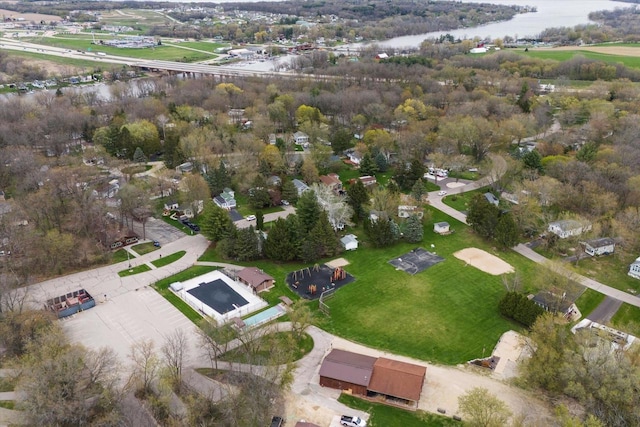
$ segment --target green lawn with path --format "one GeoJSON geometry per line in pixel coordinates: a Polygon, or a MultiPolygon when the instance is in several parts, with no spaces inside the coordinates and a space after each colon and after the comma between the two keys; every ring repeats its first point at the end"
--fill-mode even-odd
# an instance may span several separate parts
{"type": "Polygon", "coordinates": [[[149,253],[150,253],[159,249],[160,248],[156,246],[155,247],[153,242],[147,242],[139,244],[138,244],[131,247],[131,249],[139,255],[143,255],[149,253]]]}
{"type": "Polygon", "coordinates": [[[577,299],[575,303],[581,313],[583,318],[587,316],[605,299],[605,295],[594,290],[590,289],[586,289],[584,293],[577,299]]]}
{"type": "Polygon", "coordinates": [[[373,427],[393,426],[412,427],[439,427],[460,426],[461,424],[453,419],[419,410],[415,411],[409,411],[387,405],[372,402],[343,393],[339,397],[338,401],[349,407],[367,412],[371,415],[368,421],[368,426],[373,427]]]}
{"type": "MultiPolygon", "coordinates": [[[[292,339],[292,332],[277,332],[272,335],[273,340],[262,341],[260,348],[257,353],[255,358],[248,359],[246,351],[241,346],[224,354],[220,359],[224,361],[242,363],[263,364],[270,359],[269,357],[272,348],[281,345],[286,345],[288,340],[292,339]]],[[[305,333],[295,346],[295,350],[293,354],[292,361],[299,360],[307,354],[313,349],[314,345],[312,337],[305,333]]]]}
{"type": "Polygon", "coordinates": [[[152,270],[151,269],[151,268],[145,264],[143,264],[138,266],[126,269],[119,272],[118,273],[119,277],[124,277],[132,275],[138,274],[152,270]]]}
{"type": "Polygon", "coordinates": [[[112,253],[112,263],[119,263],[127,260],[136,258],[136,256],[127,252],[125,249],[118,249],[118,250],[112,253]]]}
{"type": "Polygon", "coordinates": [[[186,253],[187,252],[183,250],[169,255],[164,257],[160,257],[160,258],[151,262],[155,267],[159,268],[170,264],[178,260],[183,257],[186,253]]]}
{"type": "Polygon", "coordinates": [[[479,194],[483,194],[487,192],[487,187],[459,194],[454,194],[455,189],[450,191],[451,194],[449,194],[442,199],[444,204],[461,212],[466,212],[468,208],[468,205],[475,196],[479,194]]]}

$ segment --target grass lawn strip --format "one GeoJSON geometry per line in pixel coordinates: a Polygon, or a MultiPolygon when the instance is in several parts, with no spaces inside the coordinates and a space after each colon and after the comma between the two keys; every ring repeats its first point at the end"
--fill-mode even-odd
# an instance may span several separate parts
{"type": "Polygon", "coordinates": [[[640,338],[640,307],[633,306],[624,302],[620,308],[611,320],[612,327],[640,338]]]}
{"type": "Polygon", "coordinates": [[[119,249],[113,253],[112,258],[112,263],[118,263],[128,260],[126,259],[136,258],[136,256],[130,253],[129,253],[124,249],[119,249]]]}
{"type": "Polygon", "coordinates": [[[143,264],[141,265],[120,271],[118,274],[120,277],[124,277],[149,271],[152,269],[148,266],[149,265],[143,264]]]}
{"type": "Polygon", "coordinates": [[[338,401],[352,408],[364,411],[370,414],[368,425],[373,426],[391,426],[414,427],[437,427],[460,426],[461,424],[453,419],[419,410],[415,411],[408,411],[390,406],[368,401],[343,393],[339,397],[338,401]]]}
{"type": "Polygon", "coordinates": [[[151,262],[154,266],[159,267],[165,266],[174,262],[178,260],[183,257],[186,253],[186,251],[181,251],[174,253],[159,259],[151,262]]]}
{"type": "MultiPolygon", "coordinates": [[[[261,345],[255,358],[248,358],[246,352],[242,346],[225,353],[220,359],[224,361],[242,363],[249,363],[261,365],[265,364],[269,359],[272,347],[280,345],[279,343],[285,344],[287,340],[291,339],[291,332],[275,332],[272,336],[275,340],[265,340],[261,345]]],[[[293,355],[292,361],[299,360],[311,351],[314,345],[313,339],[309,335],[305,333],[300,341],[296,342],[295,351],[293,355]]]]}
{"type": "Polygon", "coordinates": [[[153,288],[180,311],[190,320],[197,325],[202,320],[202,316],[183,300],[172,292],[169,287],[172,283],[185,281],[217,269],[216,267],[204,266],[194,266],[174,275],[161,280],[152,285],[153,288]]]}
{"type": "Polygon", "coordinates": [[[598,292],[594,290],[587,288],[583,294],[578,298],[575,303],[581,313],[583,318],[585,318],[605,299],[605,295],[598,292]]]}
{"type": "Polygon", "coordinates": [[[153,242],[145,242],[147,243],[143,243],[132,246],[131,249],[139,255],[144,255],[152,252],[159,249],[159,247],[154,246],[153,242]]]}

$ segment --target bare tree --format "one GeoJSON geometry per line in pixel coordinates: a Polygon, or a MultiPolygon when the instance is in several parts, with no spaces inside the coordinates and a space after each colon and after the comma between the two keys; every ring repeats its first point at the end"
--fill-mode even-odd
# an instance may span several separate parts
{"type": "Polygon", "coordinates": [[[186,361],[187,355],[188,338],[183,330],[179,329],[170,334],[165,336],[165,342],[161,348],[161,352],[163,356],[165,368],[166,368],[168,378],[173,388],[178,391],[182,388],[183,376],[183,368],[186,361]]]}
{"type": "Polygon", "coordinates": [[[218,369],[218,358],[228,351],[230,342],[237,336],[237,332],[233,327],[233,326],[227,323],[220,325],[213,319],[203,319],[199,325],[198,332],[203,350],[211,361],[213,369],[218,369]]]}
{"type": "Polygon", "coordinates": [[[140,393],[146,395],[152,392],[153,385],[157,378],[160,365],[160,361],[156,353],[153,341],[149,340],[145,340],[134,344],[131,348],[129,357],[133,363],[133,370],[131,378],[135,385],[136,389],[136,393],[140,393]]]}

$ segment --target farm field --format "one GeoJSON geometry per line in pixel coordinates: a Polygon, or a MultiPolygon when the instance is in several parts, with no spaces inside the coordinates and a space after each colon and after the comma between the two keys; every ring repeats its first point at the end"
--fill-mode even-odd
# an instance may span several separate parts
{"type": "Polygon", "coordinates": [[[581,55],[587,58],[610,63],[621,63],[630,68],[640,68],[640,47],[618,46],[589,46],[587,47],[567,47],[536,49],[531,49],[527,52],[520,50],[514,51],[522,55],[545,59],[551,59],[559,61],[565,61],[570,59],[577,55],[581,55]]]}

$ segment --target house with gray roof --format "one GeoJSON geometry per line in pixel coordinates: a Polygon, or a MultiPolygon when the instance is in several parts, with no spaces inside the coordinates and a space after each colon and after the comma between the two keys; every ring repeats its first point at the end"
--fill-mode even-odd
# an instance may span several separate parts
{"type": "Polygon", "coordinates": [[[577,236],[591,229],[591,224],[585,223],[575,220],[568,219],[570,220],[562,220],[556,221],[549,223],[548,228],[548,232],[555,234],[560,238],[567,238],[573,236],[577,236]]]}
{"type": "Polygon", "coordinates": [[[310,189],[308,185],[304,182],[298,179],[293,179],[292,182],[297,190],[299,196],[303,195],[302,194],[310,189]]]}

